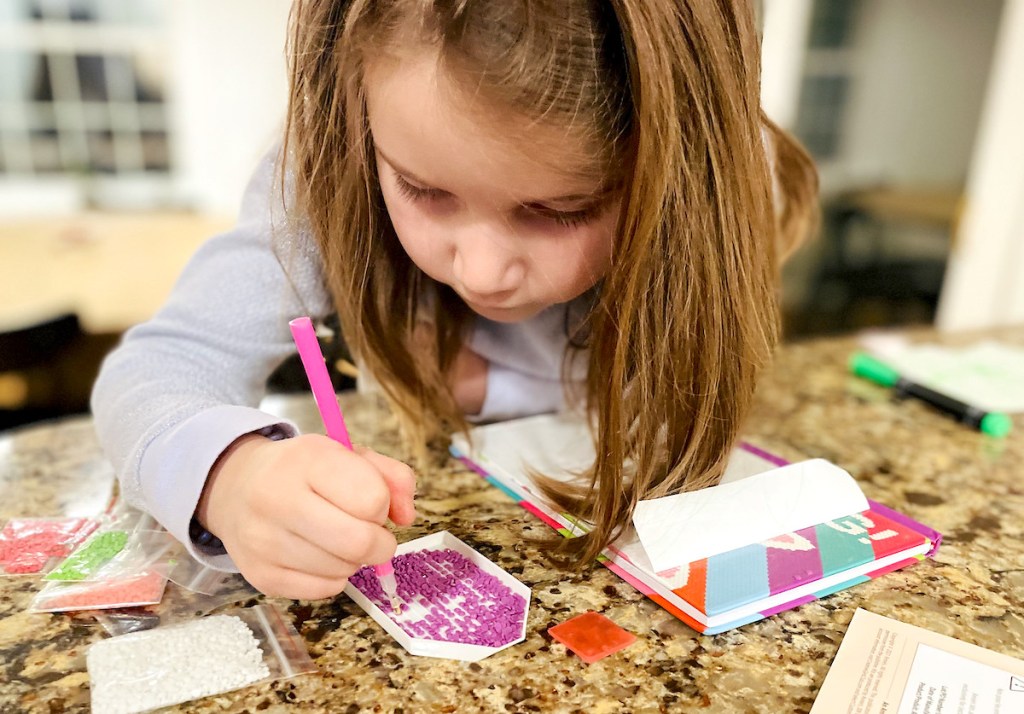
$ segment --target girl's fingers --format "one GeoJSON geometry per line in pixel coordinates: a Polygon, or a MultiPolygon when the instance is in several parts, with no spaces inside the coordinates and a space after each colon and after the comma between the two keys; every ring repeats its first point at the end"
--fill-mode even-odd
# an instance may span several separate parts
{"type": "Polygon", "coordinates": [[[361,565],[382,563],[393,557],[397,544],[395,538],[385,527],[359,519],[338,508],[332,503],[314,493],[303,499],[286,526],[293,534],[341,560],[361,565]]]}
{"type": "Polygon", "coordinates": [[[267,554],[266,561],[269,565],[302,572],[333,580],[347,578],[360,568],[360,564],[345,560],[296,534],[288,531],[282,531],[279,537],[275,552],[267,554]]]}
{"type": "Polygon", "coordinates": [[[415,520],[416,514],[414,504],[414,498],[416,487],[416,474],[408,465],[395,459],[388,457],[366,448],[357,446],[356,452],[378,469],[386,484],[390,493],[390,506],[388,516],[391,521],[398,525],[410,525],[415,520]]]}
{"type": "Polygon", "coordinates": [[[262,574],[247,578],[252,585],[268,596],[292,599],[315,600],[334,597],[341,593],[347,583],[347,578],[336,578],[324,577],[286,568],[274,568],[262,574]]]}
{"type": "Polygon", "coordinates": [[[323,467],[312,469],[308,474],[308,483],[313,492],[339,509],[360,520],[381,524],[386,522],[390,508],[391,498],[388,483],[375,465],[365,458],[349,451],[338,445],[337,457],[325,463],[323,467]]]}

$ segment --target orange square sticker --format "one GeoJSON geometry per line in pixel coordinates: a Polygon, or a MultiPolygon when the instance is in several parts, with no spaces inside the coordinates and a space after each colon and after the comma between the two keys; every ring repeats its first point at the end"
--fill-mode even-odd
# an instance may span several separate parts
{"type": "Polygon", "coordinates": [[[636,636],[620,627],[602,614],[590,611],[552,627],[548,631],[554,638],[576,654],[585,662],[590,664],[627,647],[637,640],[636,636]]]}

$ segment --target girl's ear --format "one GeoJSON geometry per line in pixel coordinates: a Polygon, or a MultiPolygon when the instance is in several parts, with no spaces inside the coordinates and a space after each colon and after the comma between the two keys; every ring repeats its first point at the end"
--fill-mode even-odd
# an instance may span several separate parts
{"type": "Polygon", "coordinates": [[[818,175],[813,161],[804,149],[793,137],[770,120],[762,111],[762,120],[766,137],[765,146],[772,175],[774,204],[777,230],[776,248],[780,267],[817,229],[819,217],[818,192],[818,175]]]}

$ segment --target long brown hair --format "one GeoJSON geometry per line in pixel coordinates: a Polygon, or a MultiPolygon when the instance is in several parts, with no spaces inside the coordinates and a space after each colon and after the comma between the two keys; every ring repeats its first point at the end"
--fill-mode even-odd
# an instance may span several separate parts
{"type": "Polygon", "coordinates": [[[815,170],[801,147],[764,117],[759,100],[759,44],[750,2],[731,0],[296,0],[290,46],[291,83],[285,158],[294,175],[298,211],[318,242],[346,340],[387,394],[414,445],[424,445],[468,427],[445,380],[465,336],[470,311],[451,290],[425,276],[401,249],[382,200],[367,123],[363,76],[368,57],[409,47],[430,48],[452,80],[467,82],[495,110],[562,126],[587,146],[597,146],[601,163],[621,187],[620,223],[609,270],[599,287],[585,331],[589,364],[585,398],[594,427],[597,461],[576,486],[546,482],[550,495],[562,506],[594,524],[588,536],[564,542],[586,564],[628,524],[637,501],[716,483],[749,409],[758,377],[779,339],[778,276],[780,260],[798,244],[813,218],[817,184],[815,170]],[[429,349],[414,337],[424,305],[431,305],[429,349]]]}

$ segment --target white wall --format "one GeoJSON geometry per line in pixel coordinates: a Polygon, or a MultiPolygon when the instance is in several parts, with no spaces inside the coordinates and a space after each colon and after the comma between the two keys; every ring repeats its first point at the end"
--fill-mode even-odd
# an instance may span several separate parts
{"type": "Polygon", "coordinates": [[[965,182],[988,76],[993,44],[998,29],[1003,0],[862,0],[853,39],[853,77],[841,151],[842,176],[850,183],[875,182],[920,185],[959,186],[965,182]]]}
{"type": "Polygon", "coordinates": [[[784,129],[792,130],[795,124],[812,6],[812,0],[764,0],[763,9],[762,72],[761,101],[767,115],[784,129]]]}
{"type": "Polygon", "coordinates": [[[178,200],[207,213],[235,215],[244,186],[258,159],[280,135],[286,107],[287,80],[285,53],[289,0],[175,0],[167,5],[170,37],[169,97],[176,138],[171,154],[179,177],[178,200]]]}
{"type": "Polygon", "coordinates": [[[1024,130],[1024,0],[1007,0],[995,53],[989,90],[985,99],[975,155],[971,164],[966,207],[948,267],[936,324],[942,329],[958,330],[1024,323],[1024,130]]]}

